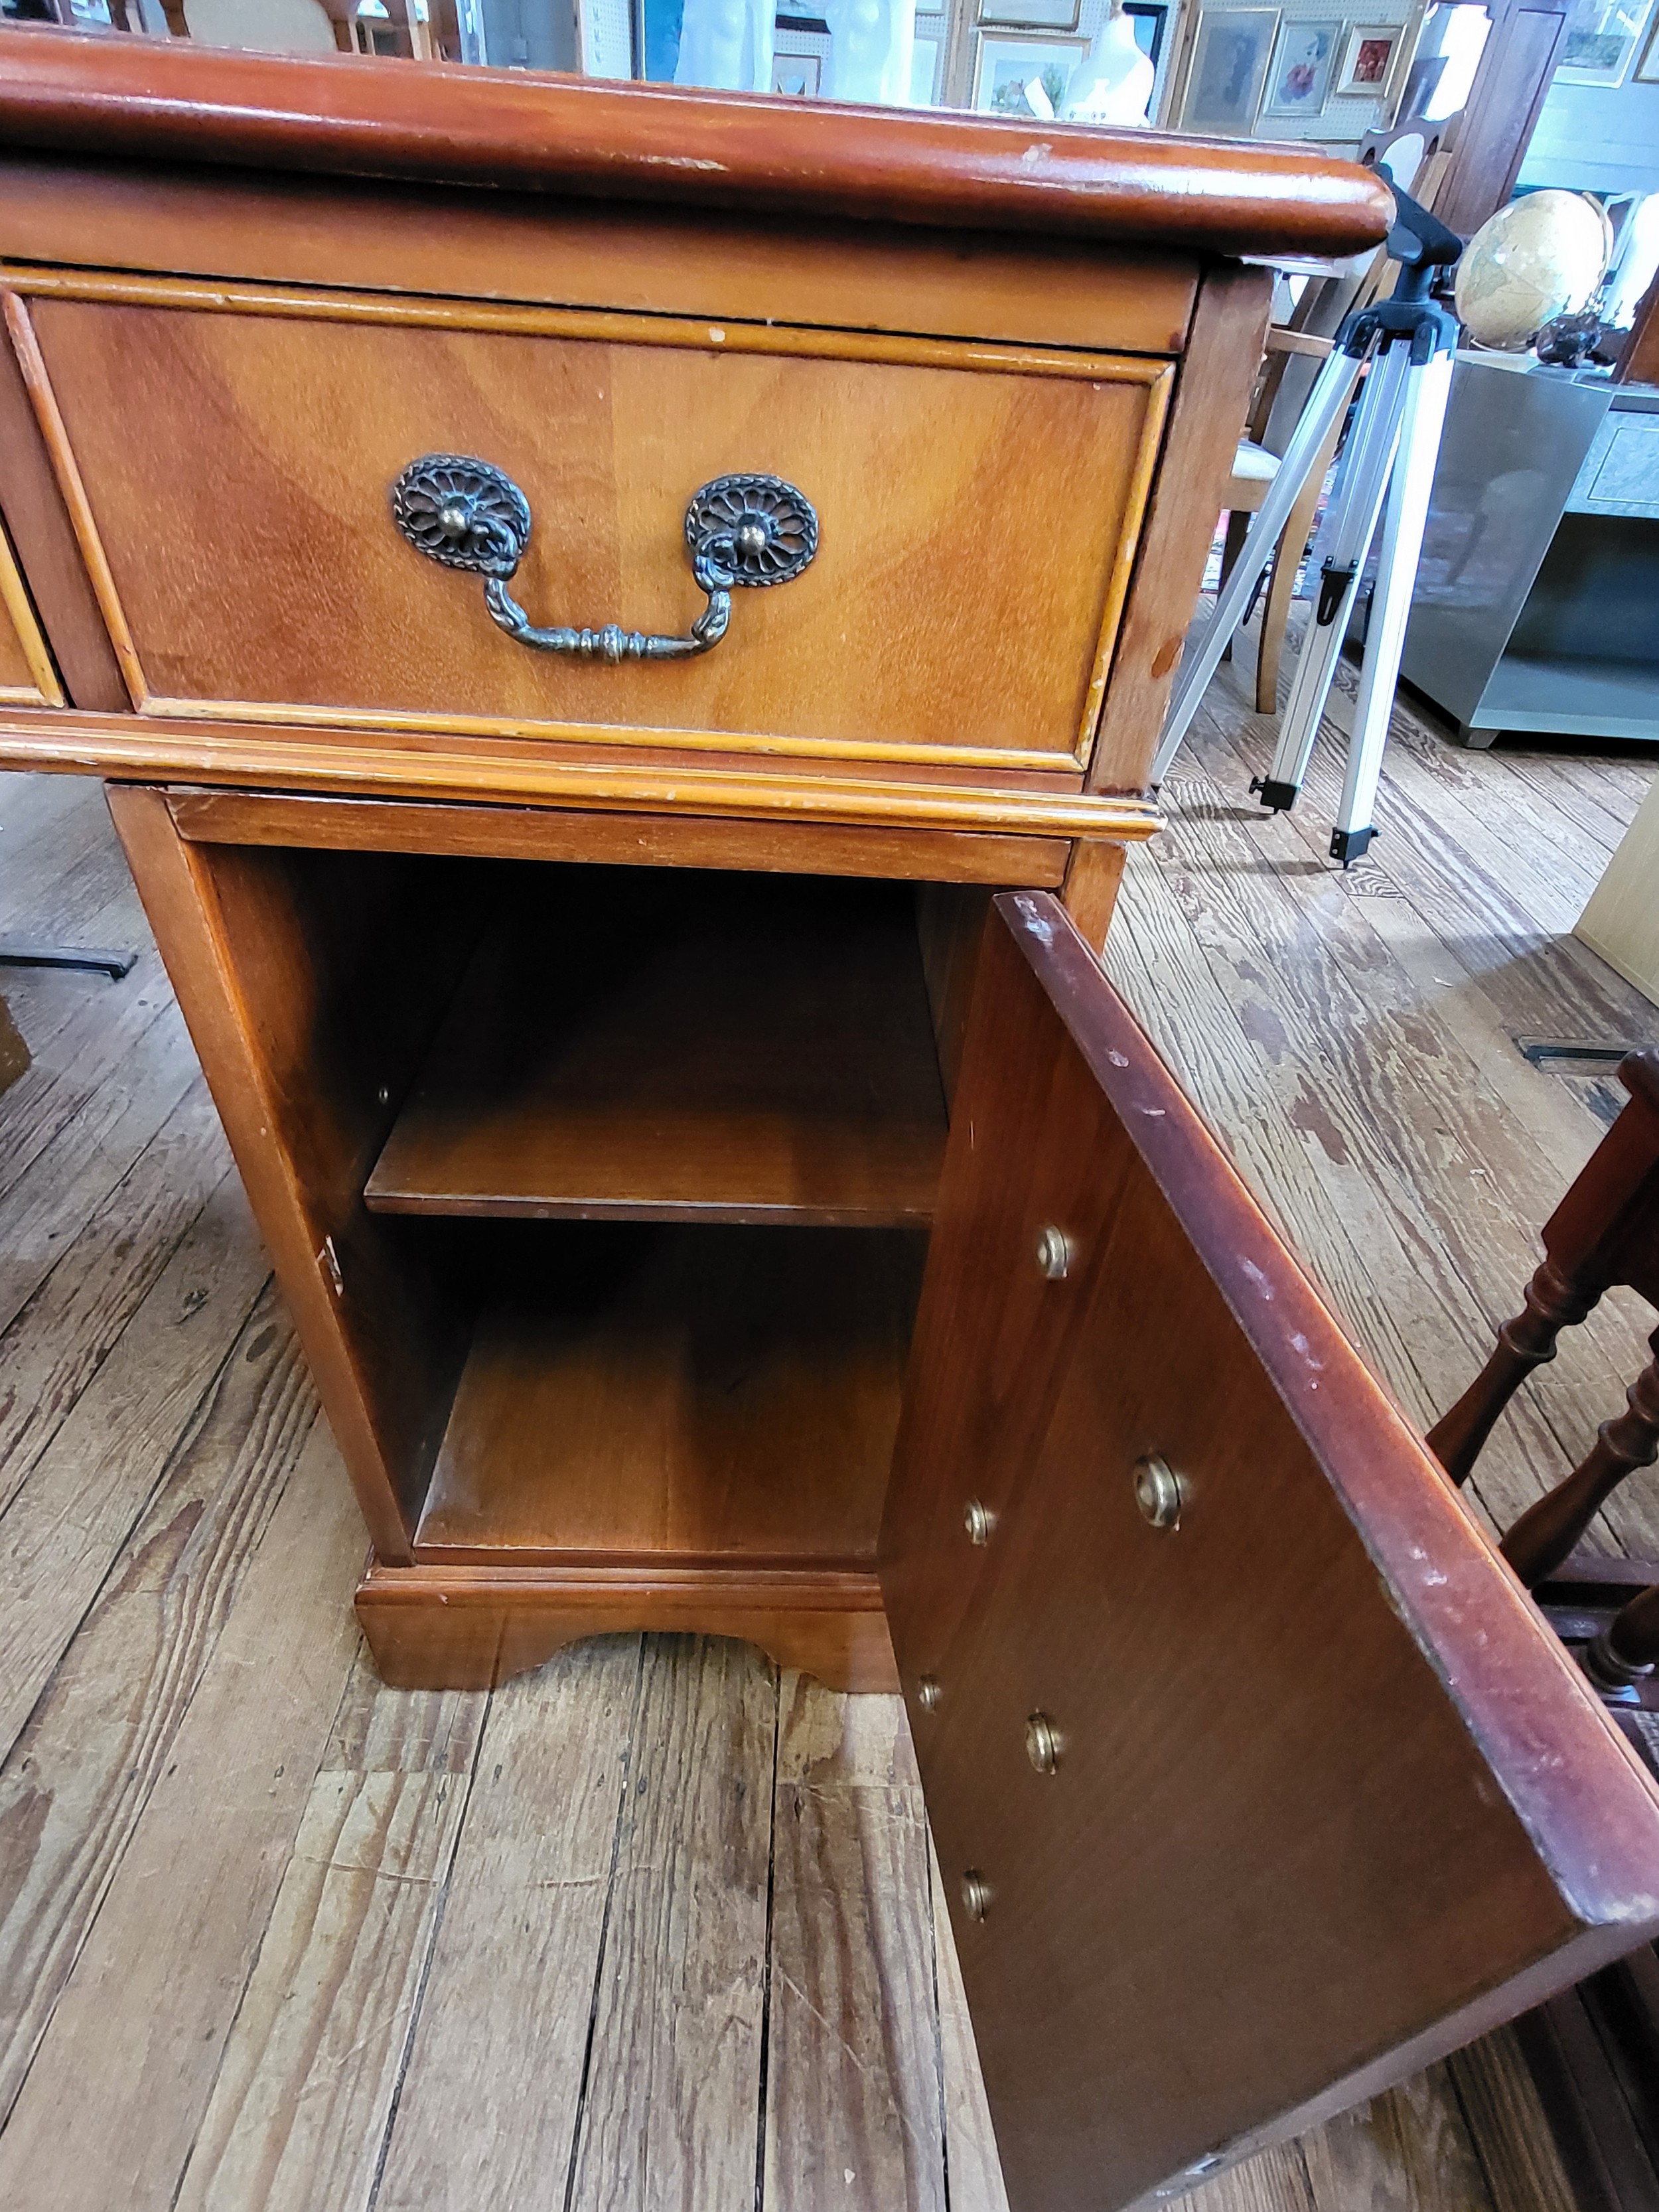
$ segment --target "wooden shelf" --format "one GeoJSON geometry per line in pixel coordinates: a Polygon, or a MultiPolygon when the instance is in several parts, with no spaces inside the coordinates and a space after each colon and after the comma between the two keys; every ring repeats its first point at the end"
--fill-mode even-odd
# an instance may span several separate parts
{"type": "Polygon", "coordinates": [[[488,1263],[501,1288],[476,1328],[415,1541],[417,1562],[510,1565],[825,1567],[843,1572],[872,1566],[925,1244],[915,1233],[574,1224],[545,1231],[503,1231],[488,1263]]]}
{"type": "Polygon", "coordinates": [[[550,871],[490,929],[366,1187],[372,1211],[602,1220],[625,1218],[832,1225],[924,1224],[931,1218],[946,1124],[911,894],[904,885],[776,877],[584,869],[550,871]]]}

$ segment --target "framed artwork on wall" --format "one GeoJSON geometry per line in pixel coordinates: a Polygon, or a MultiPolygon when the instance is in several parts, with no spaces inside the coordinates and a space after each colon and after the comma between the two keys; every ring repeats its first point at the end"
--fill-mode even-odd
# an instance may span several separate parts
{"type": "Polygon", "coordinates": [[[1196,30],[1181,116],[1182,129],[1240,137],[1250,134],[1260,108],[1279,20],[1278,9],[1207,9],[1200,15],[1196,30]]]}
{"type": "Polygon", "coordinates": [[[1334,89],[1339,95],[1360,96],[1380,100],[1387,91],[1404,38],[1404,26],[1396,24],[1376,26],[1355,25],[1349,29],[1334,89]]]}
{"type": "Polygon", "coordinates": [[[1554,81],[1567,84],[1615,87],[1623,82],[1647,24],[1653,0],[1579,0],[1569,13],[1554,81]]]}
{"type": "Polygon", "coordinates": [[[1645,47],[1633,73],[1635,81],[1644,82],[1659,82],[1659,14],[1654,18],[1645,47]]]}
{"type": "Polygon", "coordinates": [[[1033,40],[986,32],[979,33],[972,106],[980,112],[1029,117],[1042,112],[1028,96],[1026,87],[1036,81],[1049,103],[1048,115],[1059,113],[1068,82],[1089,43],[1082,38],[1033,40]]]}
{"type": "Polygon", "coordinates": [[[793,97],[815,98],[818,94],[821,79],[821,58],[816,54],[797,54],[775,52],[773,68],[773,91],[793,97]]]}
{"type": "Polygon", "coordinates": [[[1080,0],[980,0],[979,21],[988,25],[993,24],[1071,32],[1077,29],[1080,0]]]}
{"type": "Polygon", "coordinates": [[[1276,118],[1315,118],[1322,112],[1329,90],[1343,27],[1339,19],[1285,21],[1281,27],[1261,110],[1261,114],[1276,118]]]}
{"type": "Polygon", "coordinates": [[[1170,13],[1164,0],[1126,0],[1124,13],[1131,21],[1138,44],[1157,68],[1163,60],[1170,13]]]}

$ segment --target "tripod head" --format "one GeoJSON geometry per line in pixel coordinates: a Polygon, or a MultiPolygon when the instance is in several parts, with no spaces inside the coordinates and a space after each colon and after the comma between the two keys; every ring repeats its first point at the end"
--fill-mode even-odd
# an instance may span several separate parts
{"type": "Polygon", "coordinates": [[[1390,184],[1395,204],[1395,217],[1386,239],[1385,249],[1389,257],[1402,264],[1394,296],[1398,300],[1426,300],[1437,271],[1455,266],[1463,252],[1464,240],[1401,188],[1390,184]]]}
{"type": "Polygon", "coordinates": [[[1393,295],[1350,314],[1339,331],[1337,343],[1342,351],[1357,357],[1394,343],[1409,343],[1414,362],[1426,362],[1436,352],[1453,350],[1460,331],[1457,319],[1434,302],[1430,295],[1437,273],[1455,264],[1463,252],[1463,240],[1401,189],[1392,185],[1396,217],[1385,242],[1386,253],[1401,265],[1393,295]]]}

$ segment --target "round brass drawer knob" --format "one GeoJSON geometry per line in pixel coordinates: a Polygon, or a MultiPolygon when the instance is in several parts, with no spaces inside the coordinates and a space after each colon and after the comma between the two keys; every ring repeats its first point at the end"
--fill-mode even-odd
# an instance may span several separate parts
{"type": "Polygon", "coordinates": [[[1030,1716],[1025,1727],[1025,1748],[1030,1763],[1038,1774],[1051,1775],[1057,1771],[1064,1741],[1048,1717],[1040,1711],[1030,1716]]]}
{"type": "Polygon", "coordinates": [[[978,1498],[969,1498],[963,1507],[963,1528],[971,1544],[981,1547],[988,1544],[996,1522],[996,1515],[978,1498]]]}
{"type": "Polygon", "coordinates": [[[962,1877],[960,1893],[963,1906],[969,1918],[981,1923],[987,1917],[993,1899],[992,1888],[983,1875],[976,1870],[969,1869],[962,1877]]]}
{"type": "Polygon", "coordinates": [[[1181,1479],[1161,1455],[1151,1455],[1139,1461],[1134,1470],[1134,1496],[1141,1516],[1156,1529],[1170,1530],[1179,1528],[1183,1498],[1183,1486],[1181,1479]]]}
{"type": "Polygon", "coordinates": [[[943,1687],[934,1677],[924,1676],[919,1680],[917,1687],[917,1699],[923,1710],[930,1713],[938,1710],[943,1699],[943,1687]]]}
{"type": "Polygon", "coordinates": [[[1036,1243],[1036,1259],[1038,1270],[1047,1280],[1063,1279],[1068,1273],[1076,1252],[1072,1239],[1055,1224],[1046,1224],[1039,1230],[1036,1243]]]}

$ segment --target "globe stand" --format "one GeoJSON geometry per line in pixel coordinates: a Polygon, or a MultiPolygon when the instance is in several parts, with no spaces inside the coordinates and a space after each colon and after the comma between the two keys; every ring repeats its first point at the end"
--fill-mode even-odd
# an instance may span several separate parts
{"type": "Polygon", "coordinates": [[[1360,692],[1331,852],[1345,868],[1364,852],[1376,832],[1370,820],[1450,386],[1458,322],[1427,296],[1437,271],[1456,264],[1463,241],[1399,188],[1387,252],[1402,265],[1395,295],[1351,314],[1322,369],[1261,508],[1253,516],[1241,554],[1178,683],[1152,770],[1155,786],[1165,776],[1224,648],[1246,617],[1281,532],[1333,427],[1346,411],[1362,374],[1365,382],[1310,562],[1319,587],[1268,776],[1251,781],[1264,805],[1279,811],[1293,806],[1303,782],[1369,550],[1382,521],[1382,538],[1360,692]]]}

